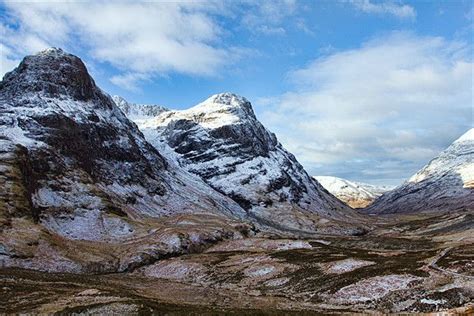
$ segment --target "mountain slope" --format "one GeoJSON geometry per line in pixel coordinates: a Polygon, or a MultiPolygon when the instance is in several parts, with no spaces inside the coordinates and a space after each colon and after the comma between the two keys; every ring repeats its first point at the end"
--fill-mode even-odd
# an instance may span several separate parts
{"type": "Polygon", "coordinates": [[[162,112],[159,116],[136,122],[148,141],[162,152],[168,147],[174,157],[183,168],[200,177],[213,188],[235,200],[258,224],[284,230],[296,230],[311,233],[317,232],[332,233],[356,233],[361,231],[357,224],[359,215],[326,191],[316,182],[310,178],[292,154],[285,150],[277,140],[274,134],[268,131],[257,119],[249,101],[242,97],[228,93],[213,95],[205,101],[187,110],[162,112]]]}
{"type": "Polygon", "coordinates": [[[406,213],[426,211],[431,211],[448,212],[456,210],[467,209],[474,210],[474,129],[471,129],[458,139],[438,156],[431,161],[423,168],[402,185],[384,194],[365,210],[366,212],[382,214],[391,213],[406,213]]]}
{"type": "MultiPolygon", "coordinates": [[[[99,266],[108,265],[114,270],[119,270],[157,257],[168,251],[179,251],[179,247],[187,247],[194,242],[199,243],[201,237],[179,234],[169,229],[163,238],[158,227],[163,227],[157,219],[198,214],[200,218],[210,218],[209,232],[203,223],[199,224],[207,240],[223,238],[222,234],[231,236],[235,230],[229,226],[233,219],[243,219],[247,215],[235,202],[213,190],[200,179],[176,167],[173,161],[169,162],[145,140],[141,132],[117,107],[111,98],[97,87],[80,59],[59,49],[49,49],[36,55],[26,57],[15,70],[5,75],[0,85],[0,225],[0,261],[2,265],[45,267],[47,261],[51,263],[46,269],[73,271],[91,268],[80,266],[77,254],[84,250],[84,258],[95,253],[99,266]],[[78,251],[71,256],[69,252],[72,248],[78,251]],[[110,247],[103,247],[103,242],[111,243],[110,247]],[[132,245],[140,239],[139,248],[132,245]]],[[[191,225],[184,230],[193,231],[191,225]]]]}
{"type": "Polygon", "coordinates": [[[325,189],[345,203],[353,208],[363,208],[369,205],[379,196],[391,189],[383,186],[376,186],[364,183],[354,182],[341,178],[329,176],[317,176],[314,177],[325,189]]]}

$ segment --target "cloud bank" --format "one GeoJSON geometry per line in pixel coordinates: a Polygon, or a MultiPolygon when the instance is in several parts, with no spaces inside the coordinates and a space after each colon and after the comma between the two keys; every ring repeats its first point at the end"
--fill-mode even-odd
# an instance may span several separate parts
{"type": "Polygon", "coordinates": [[[350,179],[395,184],[405,179],[439,153],[442,149],[472,126],[472,77],[473,73],[472,48],[468,43],[450,41],[437,37],[422,37],[407,33],[396,32],[368,41],[357,49],[337,52],[313,61],[305,67],[289,73],[289,78],[294,84],[294,89],[282,95],[268,99],[260,103],[261,117],[270,128],[275,131],[284,145],[289,147],[313,175],[335,175],[350,179]]]}

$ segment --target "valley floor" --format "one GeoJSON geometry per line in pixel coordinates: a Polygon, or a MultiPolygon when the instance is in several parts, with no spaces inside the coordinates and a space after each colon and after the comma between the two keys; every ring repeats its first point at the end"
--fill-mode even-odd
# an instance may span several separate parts
{"type": "Polygon", "coordinates": [[[223,241],[202,252],[158,261],[129,273],[119,273],[92,275],[45,273],[29,270],[4,268],[0,270],[0,284],[2,301],[0,313],[97,313],[189,315],[249,314],[253,315],[326,314],[376,311],[381,312],[431,312],[448,310],[460,314],[474,314],[474,214],[470,213],[459,213],[441,216],[420,215],[377,219],[376,229],[368,235],[356,237],[333,237],[325,236],[304,240],[286,239],[269,235],[237,240],[223,241]]]}

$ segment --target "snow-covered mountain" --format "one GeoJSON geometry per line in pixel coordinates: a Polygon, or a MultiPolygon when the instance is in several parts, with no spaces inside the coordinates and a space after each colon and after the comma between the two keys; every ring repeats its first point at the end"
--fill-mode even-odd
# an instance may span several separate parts
{"type": "Polygon", "coordinates": [[[474,128],[469,130],[429,163],[406,182],[393,190],[384,194],[371,205],[365,211],[369,213],[406,213],[426,211],[431,211],[448,212],[465,209],[474,210],[474,128]]]}
{"type": "Polygon", "coordinates": [[[141,104],[131,103],[127,101],[123,98],[116,95],[111,97],[115,103],[126,115],[130,120],[137,121],[150,118],[155,117],[164,112],[170,110],[165,107],[158,105],[141,104]]]}
{"type": "Polygon", "coordinates": [[[289,229],[309,232],[356,233],[360,231],[358,224],[358,214],[325,190],[308,175],[292,154],[285,150],[274,134],[268,131],[257,119],[250,103],[247,99],[230,93],[223,93],[212,96],[203,102],[189,109],[180,111],[166,111],[156,117],[135,121],[148,141],[161,152],[168,152],[186,170],[200,177],[214,189],[232,198],[259,224],[281,229],[289,229]]]}
{"type": "MultiPolygon", "coordinates": [[[[26,57],[15,70],[5,75],[0,88],[0,265],[33,265],[33,260],[17,262],[18,258],[36,258],[41,252],[50,259],[37,259],[42,263],[61,260],[69,263],[52,269],[67,270],[79,260],[76,253],[74,259],[52,254],[69,249],[72,241],[109,242],[112,246],[96,253],[100,257],[104,252],[111,261],[125,269],[129,265],[158,256],[164,245],[192,244],[200,239],[186,235],[175,236],[167,241],[157,239],[157,219],[184,214],[206,214],[230,220],[247,218],[247,214],[237,203],[212,189],[199,178],[178,167],[174,161],[167,161],[143,136],[136,126],[120,110],[111,98],[97,87],[80,59],[59,49],[49,49],[35,55],[26,57]],[[117,258],[120,253],[115,243],[122,247],[140,237],[140,247],[127,250],[117,258]]],[[[206,241],[215,238],[206,233],[206,241]]]]}
{"type": "Polygon", "coordinates": [[[363,208],[369,205],[378,197],[392,188],[384,186],[377,186],[364,183],[350,181],[345,179],[331,176],[316,176],[312,178],[317,180],[323,187],[342,201],[353,208],[363,208]]]}

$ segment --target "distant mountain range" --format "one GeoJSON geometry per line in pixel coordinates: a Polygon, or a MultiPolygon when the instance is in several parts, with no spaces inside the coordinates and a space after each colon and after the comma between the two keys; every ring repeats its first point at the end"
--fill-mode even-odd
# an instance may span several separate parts
{"type": "Polygon", "coordinates": [[[394,187],[382,186],[377,186],[364,183],[350,181],[345,179],[329,176],[315,176],[314,178],[327,190],[342,201],[353,208],[363,208],[368,206],[378,197],[384,193],[392,189],[394,187]]]}

